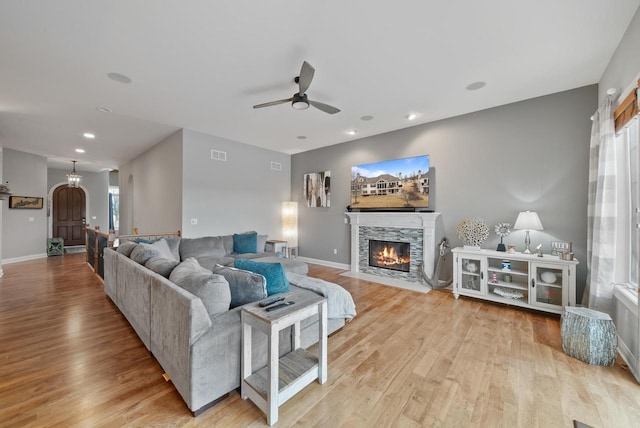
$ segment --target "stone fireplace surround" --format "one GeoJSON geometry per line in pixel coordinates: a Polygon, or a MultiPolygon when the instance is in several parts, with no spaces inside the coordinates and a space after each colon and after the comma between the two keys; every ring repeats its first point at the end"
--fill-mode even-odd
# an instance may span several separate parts
{"type": "Polygon", "coordinates": [[[343,275],[422,292],[426,292],[430,290],[427,284],[422,281],[419,269],[423,266],[427,275],[432,276],[439,242],[444,235],[441,217],[441,213],[425,212],[347,212],[351,226],[351,269],[343,275]],[[408,273],[369,266],[368,255],[368,239],[374,239],[409,242],[411,246],[411,265],[408,273]]]}

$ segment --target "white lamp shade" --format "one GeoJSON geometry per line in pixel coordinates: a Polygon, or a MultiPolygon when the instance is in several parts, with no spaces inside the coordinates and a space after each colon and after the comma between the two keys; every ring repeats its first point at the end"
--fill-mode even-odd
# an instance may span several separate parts
{"type": "Polygon", "coordinates": [[[527,212],[520,212],[514,225],[514,230],[544,230],[543,226],[537,213],[535,212],[525,211],[527,212]]]}
{"type": "Polygon", "coordinates": [[[297,248],[298,244],[298,203],[296,202],[287,201],[282,203],[282,227],[283,237],[287,242],[288,248],[297,248]]]}

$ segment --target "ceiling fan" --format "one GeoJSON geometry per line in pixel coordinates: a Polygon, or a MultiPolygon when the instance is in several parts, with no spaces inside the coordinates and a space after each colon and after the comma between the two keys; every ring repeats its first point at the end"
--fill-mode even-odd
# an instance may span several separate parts
{"type": "Polygon", "coordinates": [[[299,92],[295,93],[291,98],[274,101],[256,105],[253,106],[254,109],[272,106],[285,103],[290,102],[292,107],[297,110],[302,110],[306,109],[311,105],[320,110],[329,114],[334,114],[340,112],[340,109],[330,105],[308,99],[306,92],[310,85],[314,76],[315,70],[308,62],[304,61],[301,68],[300,75],[293,80],[299,85],[299,92]]]}

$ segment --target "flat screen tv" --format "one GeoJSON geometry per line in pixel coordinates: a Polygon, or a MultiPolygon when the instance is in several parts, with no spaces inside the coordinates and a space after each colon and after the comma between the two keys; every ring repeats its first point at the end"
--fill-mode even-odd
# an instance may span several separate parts
{"type": "Polygon", "coordinates": [[[429,189],[430,185],[429,168],[429,155],[420,156],[391,160],[353,166],[351,172],[351,209],[360,211],[369,210],[407,210],[416,211],[429,209],[429,189]]]}

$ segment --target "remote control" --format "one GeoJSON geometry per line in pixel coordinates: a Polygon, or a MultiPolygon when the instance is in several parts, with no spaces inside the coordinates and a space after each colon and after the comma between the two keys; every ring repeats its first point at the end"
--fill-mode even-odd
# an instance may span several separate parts
{"type": "Polygon", "coordinates": [[[259,303],[260,308],[261,307],[265,307],[268,306],[277,302],[284,301],[285,299],[285,297],[281,296],[277,296],[270,298],[259,303]]]}
{"type": "Polygon", "coordinates": [[[271,311],[283,308],[291,305],[295,303],[296,302],[290,301],[289,302],[285,302],[266,308],[266,311],[271,311]]]}

